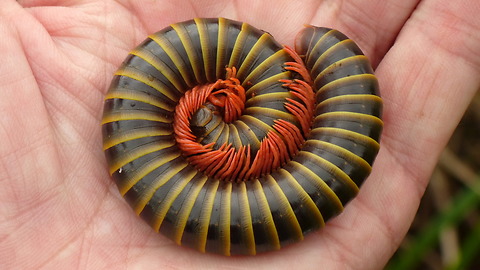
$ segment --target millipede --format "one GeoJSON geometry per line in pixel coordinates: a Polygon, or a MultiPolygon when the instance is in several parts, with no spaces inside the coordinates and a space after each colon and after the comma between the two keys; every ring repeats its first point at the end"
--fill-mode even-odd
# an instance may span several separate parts
{"type": "Polygon", "coordinates": [[[151,35],[130,53],[115,73],[105,98],[102,122],[103,146],[110,173],[122,195],[136,213],[154,229],[178,244],[204,252],[228,255],[252,255],[280,248],[303,239],[306,234],[324,226],[326,221],[341,213],[345,205],[356,196],[361,185],[370,173],[380,146],[382,101],[379,94],[379,86],[370,63],[355,42],[337,30],[307,25],[300,31],[295,40],[294,49],[278,44],[269,33],[244,23],[224,18],[198,18],[173,24],[151,35]]]}

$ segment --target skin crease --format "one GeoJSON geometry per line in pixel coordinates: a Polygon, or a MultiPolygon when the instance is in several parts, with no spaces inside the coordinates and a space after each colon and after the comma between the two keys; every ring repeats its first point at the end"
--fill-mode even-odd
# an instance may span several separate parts
{"type": "Polygon", "coordinates": [[[411,223],[438,157],[480,84],[480,2],[475,0],[457,1],[440,0],[406,1],[391,0],[307,1],[278,0],[272,1],[186,1],[174,0],[117,1],[1,0],[0,5],[0,199],[0,269],[181,269],[194,267],[200,269],[381,269],[396,250],[411,223]],[[114,72],[130,50],[152,33],[172,23],[196,17],[216,17],[220,16],[247,22],[272,34],[282,44],[293,45],[294,36],[304,24],[333,27],[343,32],[356,41],[372,61],[379,79],[384,103],[384,128],[380,151],[372,172],[359,193],[340,216],[330,221],[325,228],[306,237],[304,241],[281,250],[253,257],[226,257],[201,253],[178,246],[166,238],[153,232],[142,220],[137,217],[119,194],[108,173],[102,148],[100,123],[104,95],[114,72]]]}

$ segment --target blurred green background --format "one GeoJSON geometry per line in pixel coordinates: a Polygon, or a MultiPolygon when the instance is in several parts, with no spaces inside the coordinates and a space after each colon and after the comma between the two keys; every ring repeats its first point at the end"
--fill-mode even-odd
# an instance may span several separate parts
{"type": "Polygon", "coordinates": [[[387,270],[422,269],[466,269],[471,270],[480,269],[480,91],[478,91],[440,158],[421,203],[420,207],[409,231],[402,244],[390,261],[386,268],[387,270]]]}

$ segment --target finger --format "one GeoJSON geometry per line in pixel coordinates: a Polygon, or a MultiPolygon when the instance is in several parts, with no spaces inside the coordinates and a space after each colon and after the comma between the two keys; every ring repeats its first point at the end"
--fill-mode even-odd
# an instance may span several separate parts
{"type": "MultiPolygon", "coordinates": [[[[409,227],[439,155],[444,147],[474,94],[480,88],[480,56],[476,52],[480,51],[480,20],[478,16],[480,5],[475,1],[456,3],[448,1],[423,1],[406,24],[394,45],[380,64],[377,73],[383,90],[385,127],[382,136],[382,146],[371,176],[360,193],[358,200],[382,222],[381,229],[375,227],[375,231],[384,231],[390,235],[389,241],[373,247],[373,251],[382,254],[387,250],[392,253],[399,244],[409,227]]],[[[374,230],[364,227],[365,234],[375,234],[374,230]]]]}
{"type": "MultiPolygon", "coordinates": [[[[66,122],[60,120],[66,115],[69,120],[76,119],[75,129],[83,136],[94,133],[85,131],[94,128],[100,117],[103,96],[108,87],[107,76],[109,78],[129,49],[122,40],[114,35],[110,35],[107,31],[120,35],[121,31],[116,31],[117,26],[107,30],[103,24],[107,17],[97,14],[105,11],[98,4],[83,8],[75,8],[59,6],[46,6],[29,8],[23,10],[28,16],[20,22],[14,23],[25,45],[24,50],[29,60],[43,98],[51,105],[49,112],[59,121],[51,122],[57,129],[66,122]],[[77,122],[88,117],[88,121],[77,122]]],[[[126,15],[118,11],[119,6],[109,6],[116,14],[126,15]]],[[[131,30],[127,30],[130,37],[125,39],[132,40],[131,30]]],[[[66,136],[71,138],[71,133],[66,136]]]]}
{"type": "MultiPolygon", "coordinates": [[[[34,168],[39,169],[46,164],[40,155],[48,154],[41,149],[53,143],[48,128],[49,120],[45,116],[45,105],[31,68],[29,64],[29,60],[24,51],[25,43],[20,37],[20,31],[12,26],[14,21],[20,18],[24,19],[26,15],[18,5],[9,1],[0,4],[0,34],[3,40],[0,44],[0,48],[2,63],[0,67],[0,109],[1,113],[0,122],[0,155],[6,171],[0,170],[6,174],[4,179],[17,178],[13,177],[32,178],[41,177],[35,173],[47,174],[52,173],[50,166],[45,166],[39,173],[34,168]],[[19,165],[20,160],[25,166],[19,165]],[[22,159],[16,156],[22,154],[22,159]],[[40,156],[33,155],[32,151],[40,156]]],[[[11,181],[10,187],[19,186],[18,190],[25,188],[29,190],[34,187],[23,187],[21,181],[11,181]]],[[[38,188],[44,184],[51,184],[47,181],[41,181],[36,188],[38,188]]],[[[36,193],[36,189],[31,189],[32,193],[36,193]]]]}
{"type": "MultiPolygon", "coordinates": [[[[415,0],[400,1],[386,0],[324,1],[295,1],[283,0],[272,3],[267,1],[248,1],[244,4],[236,6],[238,18],[271,32],[281,43],[292,44],[297,32],[302,29],[304,24],[310,24],[338,29],[357,42],[367,56],[371,58],[374,68],[376,66],[389,48],[403,25],[413,11],[419,1],[415,0]]],[[[201,11],[201,7],[197,9],[201,11]]]]}
{"type": "Polygon", "coordinates": [[[400,1],[390,0],[385,1],[381,0],[372,1],[357,0],[355,1],[326,1],[319,7],[318,11],[312,19],[312,22],[338,29],[357,42],[366,55],[370,58],[375,68],[393,43],[398,33],[415,8],[419,1],[415,0],[400,1]]]}
{"type": "Polygon", "coordinates": [[[183,21],[197,17],[225,17],[231,19],[243,21],[270,33],[282,44],[292,45],[295,37],[304,24],[336,28],[343,32],[358,43],[366,55],[370,57],[375,67],[392,44],[402,25],[408,18],[419,1],[415,0],[408,0],[400,2],[393,0],[384,1],[380,0],[372,1],[365,0],[347,1],[319,1],[315,0],[301,1],[280,0],[272,2],[248,0],[239,2],[235,1],[224,1],[208,0],[206,1],[156,1],[148,5],[139,4],[139,2],[130,2],[124,6],[135,15],[148,33],[153,33],[172,23],[183,21]]]}
{"type": "Polygon", "coordinates": [[[15,3],[10,1],[0,3],[0,34],[2,38],[0,45],[0,51],[2,62],[0,66],[0,166],[0,181],[2,185],[0,192],[0,232],[1,246],[8,247],[0,252],[0,260],[6,269],[35,267],[37,260],[41,258],[45,259],[45,254],[51,250],[51,244],[56,245],[49,236],[47,239],[39,237],[44,229],[59,234],[64,230],[59,226],[42,226],[41,224],[51,224],[54,216],[59,218],[62,214],[53,199],[58,192],[60,169],[49,161],[58,159],[58,154],[53,146],[56,142],[49,126],[50,119],[46,115],[45,105],[28,61],[28,57],[24,53],[25,44],[21,40],[19,31],[13,27],[15,20],[25,23],[26,13],[15,3]]]}
{"type": "MultiPolygon", "coordinates": [[[[432,168],[440,152],[450,136],[480,85],[480,55],[476,52],[480,51],[480,18],[476,15],[480,10],[480,5],[473,1],[456,4],[445,1],[442,5],[437,1],[425,1],[414,14],[400,34],[399,39],[380,66],[378,74],[385,89],[383,96],[385,103],[384,118],[387,123],[383,135],[387,142],[386,147],[395,152],[400,164],[414,172],[429,171],[422,168],[432,168]],[[414,154],[410,151],[415,151],[414,160],[410,157],[414,154]]],[[[416,176],[422,179],[430,173],[426,172],[416,176]]]]}
{"type": "Polygon", "coordinates": [[[72,1],[52,0],[17,0],[17,1],[22,7],[26,8],[37,7],[56,6],[72,6],[69,4],[75,4],[75,5],[79,4],[78,1],[72,1]]]}

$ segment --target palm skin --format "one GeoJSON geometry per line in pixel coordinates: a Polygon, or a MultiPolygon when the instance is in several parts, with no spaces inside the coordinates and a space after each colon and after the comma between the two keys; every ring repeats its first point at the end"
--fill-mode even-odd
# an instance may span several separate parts
{"type": "Polygon", "coordinates": [[[317,1],[173,1],[106,1],[2,0],[0,8],[0,184],[0,269],[65,269],[182,268],[323,269],[381,269],[399,245],[413,218],[436,160],[480,84],[480,18],[480,2],[472,0],[455,3],[445,0],[403,1],[385,0],[317,1]],[[270,32],[280,43],[292,45],[295,35],[304,24],[332,27],[340,30],[357,41],[376,69],[384,101],[384,130],[381,149],[371,175],[356,198],[346,208],[343,214],[327,223],[326,228],[311,234],[302,242],[277,251],[252,257],[226,257],[201,253],[178,246],[166,238],[153,232],[143,221],[136,217],[121,197],[108,174],[102,149],[100,123],[104,96],[114,71],[130,50],[146,37],[171,23],[197,17],[216,17],[220,16],[243,21],[270,32]]]}

